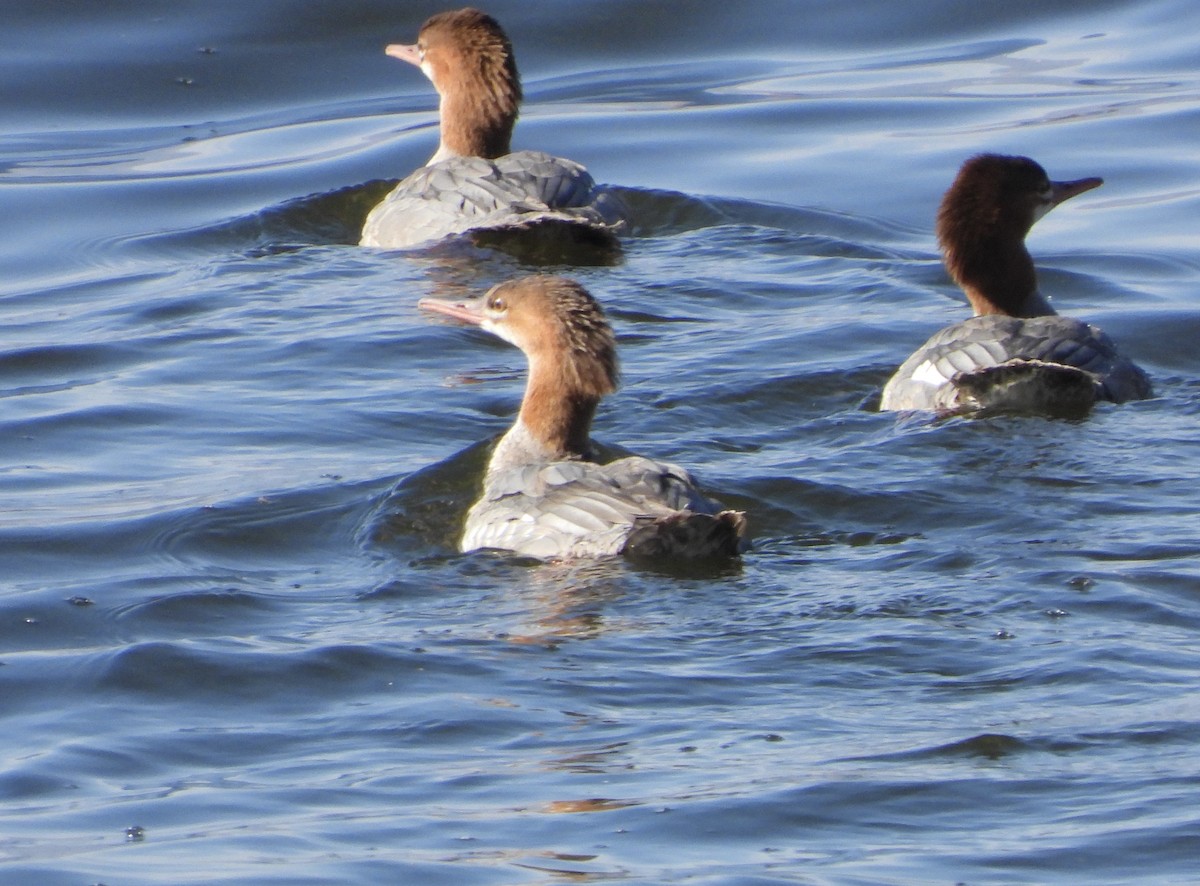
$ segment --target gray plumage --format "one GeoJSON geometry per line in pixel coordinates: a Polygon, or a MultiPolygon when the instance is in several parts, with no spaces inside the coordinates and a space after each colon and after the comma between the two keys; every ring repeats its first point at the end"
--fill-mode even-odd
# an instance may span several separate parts
{"type": "Polygon", "coordinates": [[[1151,386],[1147,374],[1118,352],[1111,339],[1098,328],[1075,319],[1054,315],[1023,319],[998,315],[975,316],[939,331],[902,364],[883,390],[882,410],[930,410],[946,412],[993,408],[1056,413],[1087,410],[1096,401],[1120,402],[1151,396],[1151,386]]]}
{"type": "Polygon", "coordinates": [[[487,548],[508,550],[538,558],[596,557],[626,553],[632,538],[648,556],[655,542],[676,526],[676,520],[697,515],[701,518],[682,544],[694,557],[700,549],[700,555],[736,554],[745,518],[734,512],[723,511],[699,492],[690,474],[680,466],[632,456],[605,465],[582,461],[539,462],[488,475],[482,496],[468,512],[461,548],[465,551],[487,548]]]}
{"type": "Polygon", "coordinates": [[[520,151],[491,160],[478,157],[454,157],[420,168],[406,178],[368,215],[361,238],[361,245],[391,248],[413,247],[475,230],[531,227],[543,223],[583,225],[616,233],[624,224],[625,210],[619,198],[611,191],[597,186],[588,171],[578,163],[535,151],[520,151]]]}

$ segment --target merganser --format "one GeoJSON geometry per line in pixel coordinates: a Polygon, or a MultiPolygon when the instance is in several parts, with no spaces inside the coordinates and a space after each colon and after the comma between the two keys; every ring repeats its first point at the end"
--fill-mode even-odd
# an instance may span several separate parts
{"type": "Polygon", "coordinates": [[[418,307],[476,325],[521,348],[529,362],[527,386],[516,421],[496,444],[485,473],[482,496],[469,510],[460,547],[463,552],[485,548],[506,550],[546,560],[624,554],[638,559],[728,557],[739,554],[747,520],[742,512],[721,509],[701,493],[689,473],[676,465],[629,456],[603,465],[593,461],[590,427],[599,399],[615,390],[617,378],[616,340],[599,304],[578,282],[559,276],[530,276],[496,285],[481,298],[463,302],[424,297],[418,307]]]}
{"type": "Polygon", "coordinates": [[[1050,181],[1041,165],[1026,157],[981,154],[966,161],[942,201],[937,218],[937,235],[950,276],[963,288],[976,316],[940,330],[900,366],[883,390],[881,410],[933,410],[943,414],[994,409],[1062,415],[1085,415],[1096,401],[1122,402],[1152,396],[1150,380],[1142,370],[1118,352],[1112,341],[1098,327],[1058,315],[1037,289],[1035,267],[1023,240],[1034,223],[1059,203],[1102,185],[1100,177],[1061,182],[1050,181]]]}
{"type": "Polygon", "coordinates": [[[616,194],[597,186],[583,165],[533,150],[510,153],[511,136],[523,94],[510,40],[495,19],[471,7],[433,15],[421,27],[416,45],[390,44],[385,53],[415,65],[432,81],[440,96],[440,145],[427,164],[404,179],[366,218],[360,245],[394,248],[412,247],[474,230],[523,228],[543,224],[565,224],[609,237],[624,224],[625,209],[616,194]]]}

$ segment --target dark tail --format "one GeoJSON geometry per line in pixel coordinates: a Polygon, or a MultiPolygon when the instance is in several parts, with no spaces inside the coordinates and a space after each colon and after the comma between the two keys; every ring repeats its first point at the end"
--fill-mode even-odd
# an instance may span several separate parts
{"type": "Polygon", "coordinates": [[[623,553],[635,559],[700,559],[737,557],[745,545],[744,538],[747,522],[744,512],[726,510],[715,514],[684,511],[650,521],[634,530],[627,541],[623,553]]]}
{"type": "Polygon", "coordinates": [[[1095,377],[1080,368],[1036,360],[1012,360],[1000,365],[956,376],[954,382],[959,391],[959,402],[967,410],[1031,413],[1063,418],[1082,418],[1089,414],[1097,399],[1097,386],[1095,377]]]}

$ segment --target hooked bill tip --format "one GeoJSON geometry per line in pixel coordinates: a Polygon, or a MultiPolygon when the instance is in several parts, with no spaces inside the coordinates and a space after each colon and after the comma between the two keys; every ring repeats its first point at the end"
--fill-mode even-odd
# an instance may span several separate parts
{"type": "Polygon", "coordinates": [[[419,309],[443,315],[475,325],[480,325],[483,320],[482,314],[473,309],[470,305],[454,301],[429,297],[419,299],[417,305],[419,309]]]}
{"type": "Polygon", "coordinates": [[[1052,204],[1057,205],[1064,201],[1087,191],[1097,188],[1103,184],[1103,179],[1098,177],[1090,177],[1073,181],[1061,182],[1052,182],[1052,204]]]}
{"type": "Polygon", "coordinates": [[[385,47],[385,53],[390,57],[405,61],[419,67],[421,63],[420,53],[416,45],[400,44],[391,44],[385,47]]]}

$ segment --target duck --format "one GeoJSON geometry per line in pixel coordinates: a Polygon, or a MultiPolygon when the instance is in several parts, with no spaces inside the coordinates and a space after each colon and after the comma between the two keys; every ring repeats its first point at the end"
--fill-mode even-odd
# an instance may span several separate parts
{"type": "Polygon", "coordinates": [[[417,302],[420,309],[480,328],[522,349],[528,364],[527,382],[517,417],[495,445],[485,471],[481,496],[469,509],[459,547],[464,552],[491,548],[543,560],[568,560],[622,555],[641,561],[731,558],[739,556],[745,546],[746,513],[722,508],[703,494],[692,475],[680,466],[640,456],[627,456],[601,465],[591,438],[591,426],[599,401],[618,387],[618,365],[614,333],[599,303],[579,282],[562,276],[534,275],[500,283],[478,298],[463,300],[426,297],[417,302]]]}
{"type": "Polygon", "coordinates": [[[473,231],[524,229],[544,225],[566,226],[586,237],[611,240],[626,224],[627,209],[613,190],[598,186],[582,164],[534,150],[511,151],[511,139],[523,92],[511,42],[497,20],[473,7],[435,14],[422,25],[415,45],[395,44],[386,47],[386,55],[416,65],[432,82],[440,97],[440,143],[428,163],[405,178],[367,215],[359,244],[394,249],[417,247],[473,231]]]}
{"type": "Polygon", "coordinates": [[[1051,181],[1042,166],[1028,157],[985,153],[967,159],[945,194],[937,214],[936,233],[949,276],[963,289],[975,316],[939,330],[901,365],[883,389],[880,405],[882,411],[932,411],[941,415],[999,411],[1070,417],[1087,415],[1098,401],[1119,403],[1153,396],[1148,374],[1119,352],[1113,341],[1101,329],[1080,320],[1059,315],[1038,289],[1035,266],[1024,241],[1033,224],[1060,203],[1103,185],[1102,178],[1092,177],[1069,181],[1051,181]]]}

